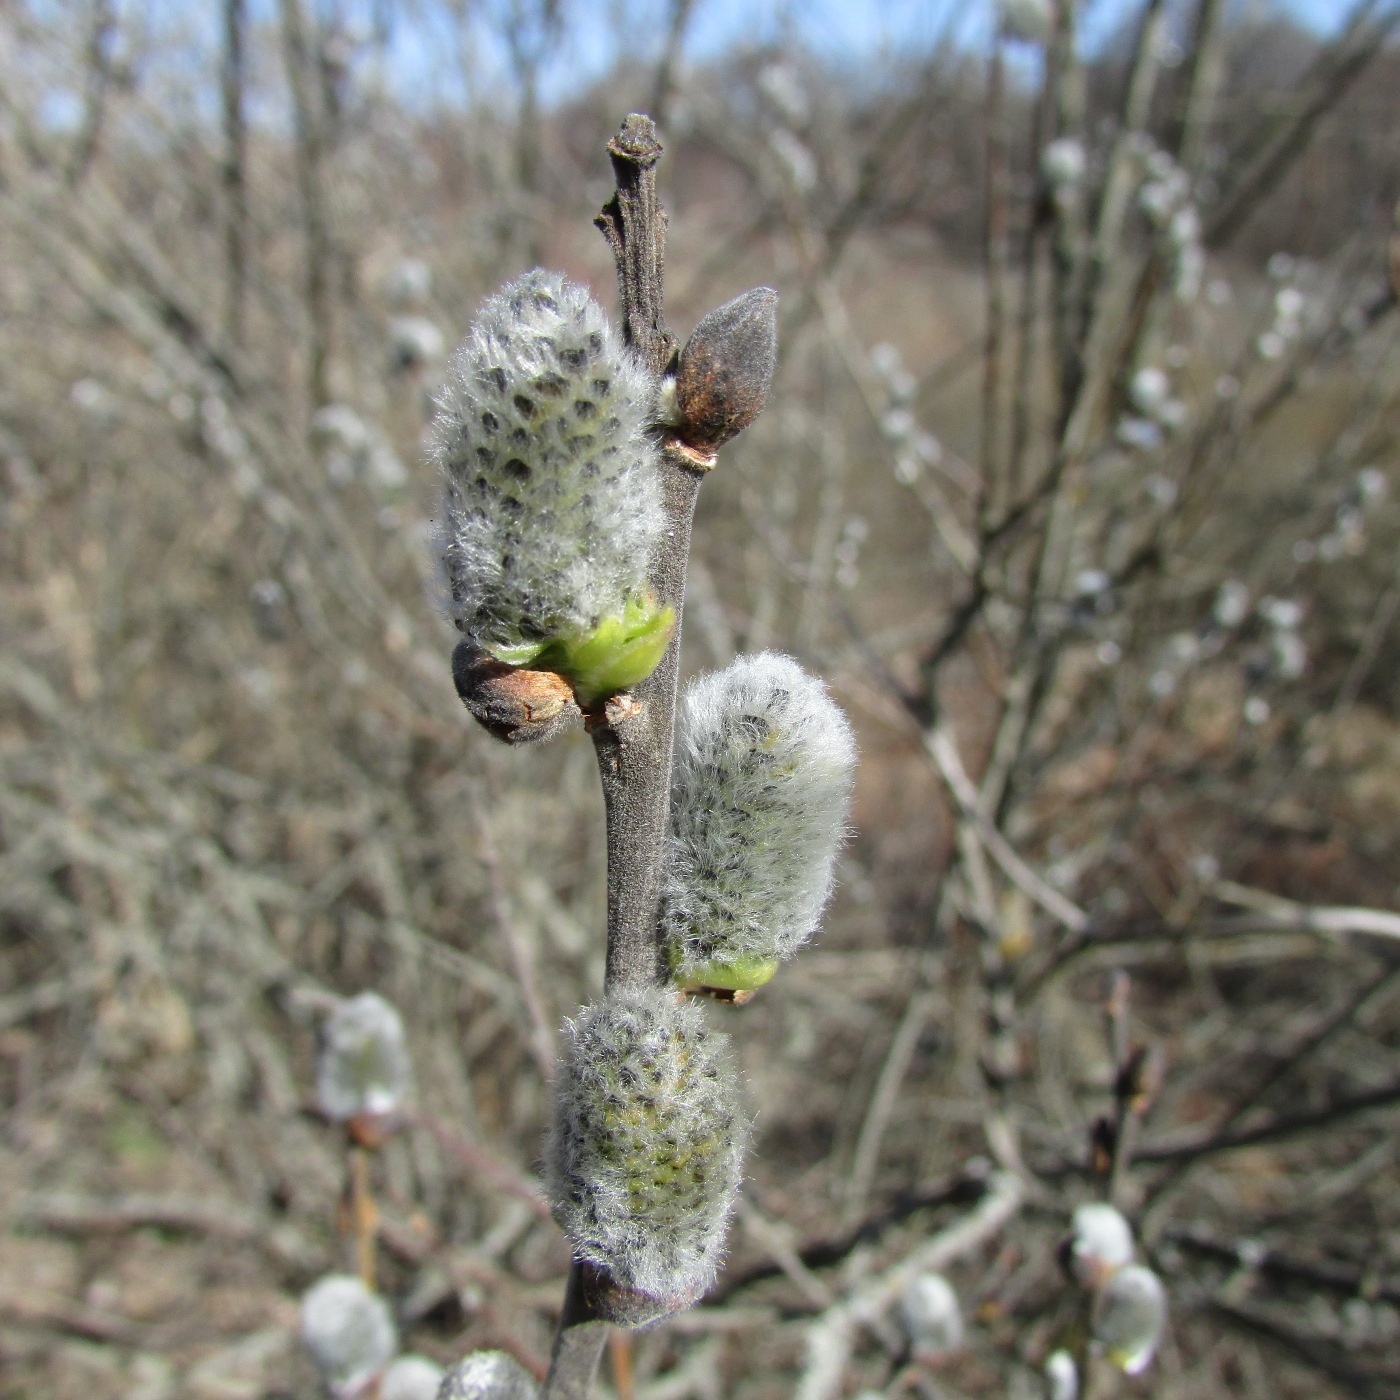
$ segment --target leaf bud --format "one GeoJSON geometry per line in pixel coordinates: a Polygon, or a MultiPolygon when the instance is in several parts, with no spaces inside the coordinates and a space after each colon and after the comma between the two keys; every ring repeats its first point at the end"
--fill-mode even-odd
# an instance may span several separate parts
{"type": "Polygon", "coordinates": [[[680,440],[708,457],[750,425],[765,407],[777,360],[776,291],[762,286],[741,295],[703,317],[680,353],[674,387],[680,440]]]}
{"type": "Polygon", "coordinates": [[[1165,1291],[1157,1275],[1148,1268],[1129,1264],[1117,1272],[1107,1281],[1096,1300],[1093,1319],[1093,1338],[1111,1361],[1129,1375],[1139,1375],[1151,1362],[1165,1329],[1167,1314],[1165,1291]]]}
{"type": "Polygon", "coordinates": [[[553,1120],[547,1155],[547,1181],[552,1210],[583,1266],[585,1292],[600,1315],[623,1326],[636,1326],[691,1304],[713,1281],[723,1247],[727,1223],[738,1189],[747,1124],[739,1108],[737,1082],[727,1052],[727,1038],[709,1030],[701,1009],[658,987],[613,991],[569,1023],[556,1082],[553,1120]]]}
{"type": "Polygon", "coordinates": [[[338,1004],[322,1028],[317,1067],[316,1101],[321,1113],[335,1121],[350,1122],[359,1118],[382,1119],[400,1107],[408,1088],[410,1066],[402,1020],[394,1007],[376,993],[366,992],[338,1004]]]}
{"type": "Polygon", "coordinates": [[[333,1274],[320,1279],[304,1296],[301,1308],[301,1336],[333,1400],[351,1400],[365,1394],[397,1350],[396,1330],[386,1301],[366,1288],[356,1276],[333,1274]]]}

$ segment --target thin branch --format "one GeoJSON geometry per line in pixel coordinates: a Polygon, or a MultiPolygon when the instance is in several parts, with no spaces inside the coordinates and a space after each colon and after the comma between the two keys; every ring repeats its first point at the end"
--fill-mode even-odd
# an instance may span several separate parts
{"type": "Polygon", "coordinates": [[[224,131],[222,178],[225,200],[225,249],[227,269],[225,328],[230,341],[236,348],[243,339],[246,281],[248,215],[246,181],[247,137],[244,103],[246,79],[246,0],[224,0],[224,48],[221,65],[221,85],[224,131]]]}
{"type": "MultiPolygon", "coordinates": [[[[892,1202],[867,1216],[860,1224],[837,1236],[812,1241],[796,1249],[794,1258],[807,1270],[832,1267],[845,1260],[861,1246],[878,1242],[886,1233],[921,1211],[950,1206],[972,1205],[981,1201],[988,1191],[986,1178],[960,1175],[916,1186],[900,1193],[892,1202]]],[[[723,1307],[735,1294],[786,1272],[779,1262],[755,1265],[741,1274],[729,1276],[706,1300],[705,1311],[723,1307]]]]}
{"type": "Polygon", "coordinates": [[[1367,934],[1395,939],[1400,937],[1400,914],[1368,907],[1307,905],[1261,890],[1228,881],[1218,881],[1210,888],[1214,896],[1225,903],[1248,909],[1263,917],[1272,927],[1310,931],[1334,935],[1367,934]]]}
{"type": "Polygon", "coordinates": [[[999,36],[994,40],[988,75],[984,256],[986,281],[981,418],[981,485],[979,496],[981,523],[989,518],[1001,468],[1000,439],[1003,345],[1005,327],[1009,254],[1009,121],[1003,46],[999,36]]]}
{"type": "Polygon", "coordinates": [[[305,294],[309,328],[309,390],[313,410],[330,402],[331,306],[331,242],[324,185],[325,139],[324,120],[312,80],[311,38],[301,0],[281,0],[284,58],[293,100],[297,176],[305,241],[305,294]]]}
{"type": "Polygon", "coordinates": [[[1306,146],[1318,122],[1337,105],[1385,45],[1386,40],[1400,23],[1400,8],[1392,8],[1378,17],[1367,33],[1366,22],[1377,7],[1377,0],[1361,0],[1349,17],[1345,29],[1317,61],[1314,74],[1302,81],[1303,97],[1297,110],[1262,146],[1212,212],[1206,228],[1205,243],[1214,249],[1228,242],[1264,198],[1280,183],[1306,146]]]}
{"type": "Polygon", "coordinates": [[[665,125],[675,87],[676,71],[679,65],[686,32],[694,7],[694,0],[671,0],[666,41],[655,72],[650,108],[655,123],[659,126],[665,125]]]}
{"type": "MultiPolygon", "coordinates": [[[[628,696],[609,703],[600,721],[591,726],[605,800],[608,860],[608,926],[606,990],[657,985],[664,980],[663,956],[658,939],[660,872],[668,824],[674,719],[679,666],[680,618],[694,509],[704,471],[673,444],[663,451],[662,492],[668,527],[649,570],[648,584],[660,604],[675,609],[677,626],[659,667],[628,696]]],[[[659,379],[674,357],[675,341],[664,323],[663,278],[666,220],[657,198],[655,166],[663,150],[650,117],[631,113],[608,148],[618,188],[596,221],[615,255],[626,342],[638,360],[659,379]]],[[[607,1332],[587,1298],[584,1266],[574,1261],[542,1400],[582,1400],[589,1392],[607,1332]]]]}
{"type": "Polygon", "coordinates": [[[487,873],[489,899],[494,920],[511,960],[511,965],[530,1025],[527,1046],[546,1084],[552,1079],[554,1070],[554,1036],[550,1019],[546,1014],[536,975],[532,951],[514,913],[492,826],[479,799],[479,793],[473,788],[472,799],[478,834],[478,860],[487,873]]]}
{"type": "Polygon", "coordinates": [[[809,1329],[804,1370],[796,1391],[796,1400],[834,1400],[840,1391],[859,1327],[875,1323],[900,1295],[909,1282],[920,1273],[945,1269],[954,1261],[976,1251],[996,1235],[1019,1210],[1025,1197],[1022,1183],[1013,1173],[996,1173],[984,1198],[966,1217],[944,1229],[911,1252],[903,1261],[860,1286],[849,1298],[823,1313],[809,1329]]]}
{"type": "Polygon", "coordinates": [[[1088,914],[1045,882],[1014,850],[983,810],[979,795],[964,767],[955,745],[944,728],[933,729],[925,738],[925,747],[936,764],[961,812],[972,824],[977,836],[1007,878],[1060,923],[1075,933],[1084,933],[1089,927],[1088,914]]]}
{"type": "Polygon", "coordinates": [[[1400,1103],[1400,1081],[1394,1081],[1380,1088],[1340,1098],[1318,1109],[1280,1117],[1258,1127],[1232,1132],[1215,1133],[1206,1138],[1187,1142],[1148,1144],[1138,1150],[1137,1159],[1143,1162],[1170,1162],[1182,1159],[1192,1159],[1270,1142],[1280,1141],[1320,1128],[1329,1127],[1361,1114],[1400,1103]]]}
{"type": "Polygon", "coordinates": [[[886,1056],[861,1129],[846,1188],[843,1221],[848,1224],[858,1217],[864,1209],[873,1183],[883,1137],[898,1100],[900,1090],[922,1033],[936,1005],[936,998],[929,992],[916,990],[909,1002],[886,1056]]]}
{"type": "Polygon", "coordinates": [[[86,57],[84,111],[81,126],[75,142],[69,166],[69,181],[75,184],[83,180],[96,157],[101,141],[113,75],[113,54],[117,24],[114,0],[95,0],[86,57]]]}

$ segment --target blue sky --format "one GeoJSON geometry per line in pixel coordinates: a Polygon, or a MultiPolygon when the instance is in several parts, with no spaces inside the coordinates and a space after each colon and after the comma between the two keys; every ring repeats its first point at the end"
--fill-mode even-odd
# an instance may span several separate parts
{"type": "MultiPolygon", "coordinates": [[[[945,34],[971,49],[984,46],[991,32],[994,0],[697,0],[684,52],[687,61],[703,63],[737,44],[778,43],[788,36],[833,59],[858,63],[924,52],[945,34]]],[[[489,16],[504,11],[511,0],[478,0],[465,25],[450,19],[451,6],[431,1],[388,5],[380,10],[395,16],[386,81],[410,105],[454,104],[463,98],[466,67],[473,72],[474,97],[507,83],[505,50],[489,16]]],[[[542,77],[545,101],[563,99],[604,75],[622,53],[648,64],[659,53],[666,0],[564,0],[571,19],[568,36],[542,77]]],[[[175,67],[192,75],[208,71],[220,48],[219,8],[209,0],[117,0],[118,13],[147,26],[166,59],[182,54],[175,67]]],[[[1356,0],[1234,0],[1239,7],[1286,11],[1321,34],[1335,31],[1356,0]]],[[[1081,31],[1091,49],[1117,30],[1143,0],[1083,0],[1081,31]]],[[[59,79],[48,94],[43,117],[57,127],[76,122],[82,103],[77,89],[59,79]]],[[[305,0],[309,8],[334,10],[367,33],[377,0],[305,0]]],[[[29,0],[30,13],[43,25],[66,23],[67,0],[29,0]]],[[[276,35],[277,0],[249,0],[254,21],[270,36],[276,35]]],[[[192,100],[207,99],[211,114],[218,94],[210,84],[198,83],[192,100]]]]}
{"type": "MultiPolygon", "coordinates": [[[[684,51],[691,61],[705,61],[737,43],[775,42],[790,34],[831,57],[859,60],[919,52],[930,46],[947,28],[969,47],[984,44],[992,26],[993,0],[698,0],[684,51]]],[[[606,72],[623,44],[638,58],[650,59],[659,48],[664,0],[591,0],[573,9],[578,16],[562,55],[546,74],[546,97],[561,98],[606,72]]],[[[461,75],[454,43],[420,24],[400,31],[397,45],[400,73],[414,73],[410,85],[419,98],[437,82],[443,83],[442,96],[461,75]]],[[[1286,11],[1319,33],[1335,32],[1354,0],[1236,0],[1241,8],[1286,11]]],[[[1142,0],[1086,0],[1081,23],[1085,41],[1092,49],[1140,7],[1142,0]]],[[[495,38],[483,29],[475,36],[479,73],[504,76],[504,54],[495,38]]]]}

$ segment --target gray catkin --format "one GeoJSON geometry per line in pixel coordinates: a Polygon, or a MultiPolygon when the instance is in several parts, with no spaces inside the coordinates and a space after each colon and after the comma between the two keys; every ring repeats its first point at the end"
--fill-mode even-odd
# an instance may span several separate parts
{"type": "Polygon", "coordinates": [[[851,727],[819,681],[786,656],[766,653],[738,658],[725,669],[693,681],[683,695],[679,713],[662,923],[678,975],[708,964],[788,957],[813,933],[831,891],[834,856],[844,836],[856,753],[851,727]]]}
{"type": "Polygon", "coordinates": [[[380,1296],[369,1291],[357,1276],[334,1274],[323,1277],[304,1295],[301,1307],[301,1336],[332,1396],[354,1396],[390,1362],[397,1348],[397,1335],[388,1305],[380,1296]]]}
{"type": "Polygon", "coordinates": [[[607,1271],[618,1284],[676,1307],[691,1300],[712,1283],[722,1253],[727,1222],[739,1188],[747,1130],[725,1036],[710,1030],[698,1005],[678,1004],[673,993],[659,988],[617,990],[589,1006],[568,1027],[556,1083],[554,1115],[547,1155],[549,1194],[554,1215],[573,1245],[576,1256],[607,1271]]]}
{"type": "Polygon", "coordinates": [[[1114,1363],[1132,1375],[1140,1374],[1150,1364],[1166,1327],[1167,1303],[1165,1291],[1158,1276],[1147,1267],[1131,1264],[1114,1273],[1097,1295],[1092,1322],[1094,1339],[1114,1363]]]}
{"type": "Polygon", "coordinates": [[[344,1121],[362,1114],[389,1114],[403,1103],[410,1077],[410,1065],[402,1020],[395,1008],[377,993],[365,992],[338,1005],[322,1027],[317,1067],[317,1103],[322,1112],[334,1121],[344,1121]]]}
{"type": "Polygon", "coordinates": [[[540,1389],[531,1375],[516,1361],[504,1352],[491,1350],[471,1353],[446,1374],[437,1393],[437,1400],[536,1400],[540,1389]]]}
{"type": "Polygon", "coordinates": [[[426,1357],[407,1353],[396,1358],[384,1372],[376,1400],[436,1400],[445,1374],[444,1368],[426,1357]]]}
{"type": "Polygon", "coordinates": [[[440,541],[451,618],[468,639],[486,650],[576,635],[620,612],[627,597],[642,587],[652,549],[664,527],[655,444],[647,432],[657,398],[653,379],[633,360],[588,291],[555,273],[535,270],[510,283],[483,304],[468,337],[450,363],[431,432],[431,454],[446,480],[440,541]]]}

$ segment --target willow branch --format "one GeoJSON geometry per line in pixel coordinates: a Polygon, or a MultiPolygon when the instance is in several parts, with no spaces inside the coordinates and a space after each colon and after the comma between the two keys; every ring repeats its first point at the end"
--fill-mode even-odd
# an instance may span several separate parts
{"type": "MultiPolygon", "coordinates": [[[[675,445],[663,451],[662,490],[667,526],[648,574],[648,584],[660,604],[674,608],[678,623],[659,667],[627,696],[614,697],[591,727],[605,800],[608,860],[608,930],[605,986],[608,991],[654,985],[665,979],[657,932],[662,857],[668,824],[674,719],[679,666],[680,618],[693,517],[702,471],[675,445]]],[[[616,260],[625,341],[639,361],[659,378],[674,358],[676,340],[665,327],[663,299],[665,216],[657,198],[655,166],[663,150],[650,117],[632,113],[608,147],[618,187],[597,220],[616,260]]],[[[584,1266],[574,1261],[542,1400],[581,1400],[589,1394],[607,1333],[588,1299],[584,1266]]]]}

